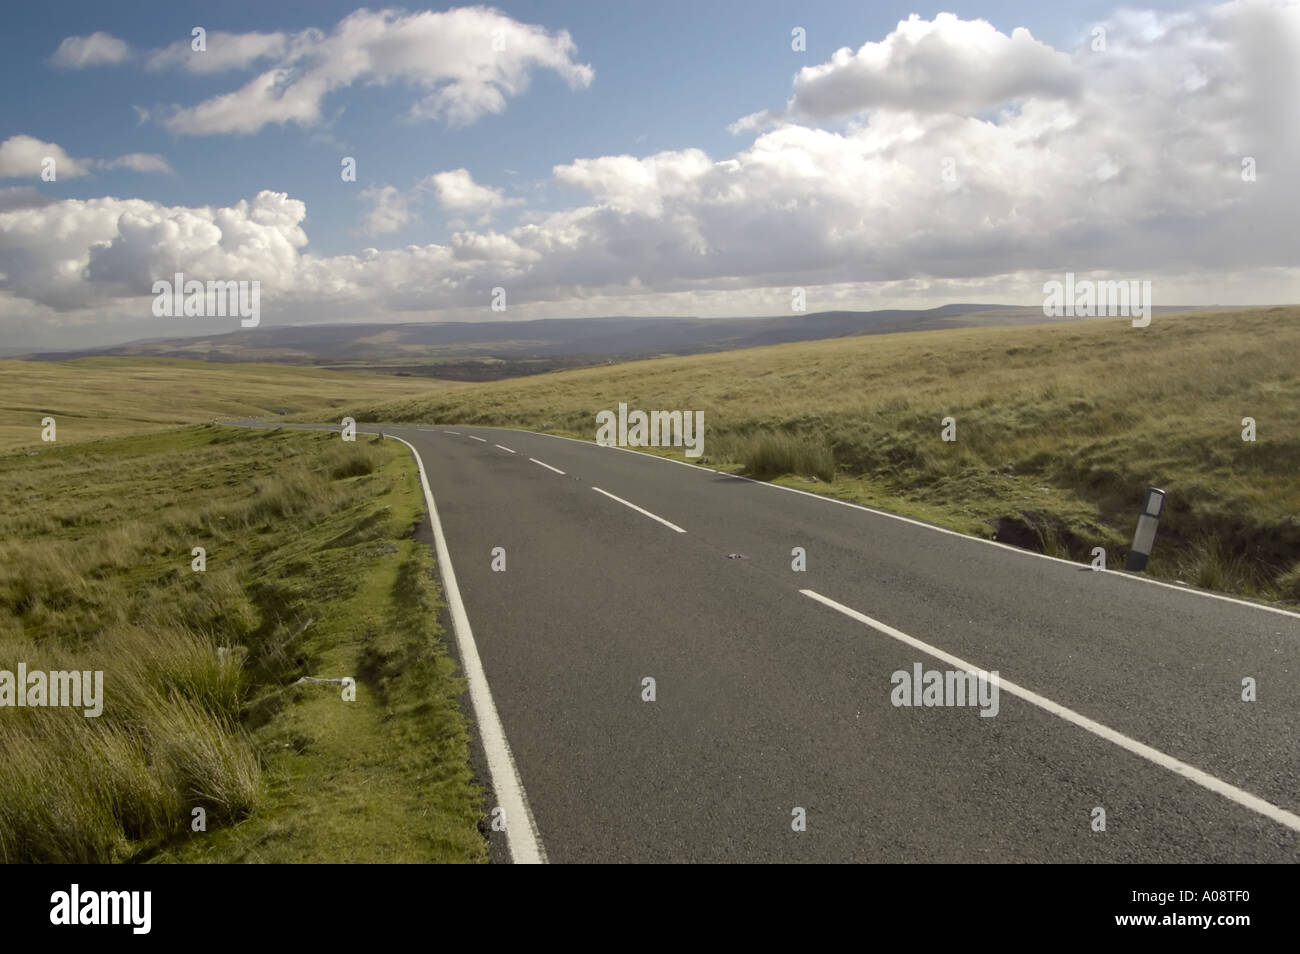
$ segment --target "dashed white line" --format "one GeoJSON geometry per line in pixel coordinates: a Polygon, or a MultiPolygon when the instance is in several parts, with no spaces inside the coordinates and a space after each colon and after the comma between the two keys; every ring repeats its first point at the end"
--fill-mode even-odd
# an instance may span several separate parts
{"type": "Polygon", "coordinates": [[[457,432],[448,430],[443,433],[445,433],[451,435],[453,435],[460,436],[460,432],[457,432]]]}
{"type": "MultiPolygon", "coordinates": [[[[731,478],[837,505],[847,507],[976,543],[995,547],[1024,556],[1047,560],[1077,568],[1090,565],[955,531],[918,520],[833,497],[735,474],[725,474],[731,478]]],[[[1300,613],[1282,608],[1237,598],[1205,590],[1181,586],[1141,574],[1106,569],[1097,571],[1098,576],[1105,576],[1159,586],[1179,592],[1197,595],[1250,608],[1300,619],[1300,613]]],[[[605,444],[535,431],[524,431],[531,434],[593,446],[607,447],[646,458],[675,464],[714,474],[722,473],[715,469],[612,444],[605,444]]]]}
{"type": "Polygon", "coordinates": [[[509,448],[499,444],[494,444],[494,446],[512,454],[516,453],[515,451],[509,448]]]}
{"type": "Polygon", "coordinates": [[[472,439],[480,442],[487,443],[485,439],[478,437],[474,435],[467,435],[472,439]]]}
{"type": "Polygon", "coordinates": [[[680,533],[686,533],[684,529],[630,502],[597,487],[592,487],[593,490],[606,496],[680,533]]]}
{"type": "Polygon", "coordinates": [[[556,473],[561,475],[565,475],[565,472],[559,469],[534,458],[529,458],[530,461],[556,473]]]}
{"type": "Polygon", "coordinates": [[[483,744],[493,787],[500,807],[504,809],[508,847],[514,863],[547,863],[546,854],[520,777],[492,696],[458,587],[448,548],[422,460],[415,447],[401,438],[393,437],[409,447],[415,458],[434,536],[438,565],[443,581],[446,600],[460,651],[461,664],[468,682],[472,706],[483,744]]]}
{"type": "MultiPolygon", "coordinates": [[[[999,677],[996,682],[999,688],[1126,750],[1290,829],[1300,832],[1300,816],[1272,804],[1248,792],[1022,687],[999,677]]],[[[800,593],[874,629],[963,671],[980,670],[976,666],[811,590],[803,588],[800,593]]]]}

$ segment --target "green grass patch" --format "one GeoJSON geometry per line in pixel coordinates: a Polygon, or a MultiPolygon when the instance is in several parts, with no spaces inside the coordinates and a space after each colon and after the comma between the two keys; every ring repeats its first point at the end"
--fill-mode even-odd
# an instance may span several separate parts
{"type": "Polygon", "coordinates": [[[104,710],[98,719],[58,708],[0,709],[0,860],[10,862],[217,861],[484,861],[481,796],[469,769],[467,728],[458,703],[464,687],[444,646],[437,616],[441,605],[430,550],[412,536],[425,511],[413,461],[396,442],[345,444],[334,434],[204,427],[52,448],[36,456],[0,458],[0,493],[18,504],[0,517],[0,668],[103,670],[104,710]],[[345,702],[337,684],[299,683],[302,676],[357,679],[355,702],[345,702]],[[192,571],[192,547],[206,548],[207,572],[192,571]],[[192,830],[196,807],[206,813],[207,831],[192,830]]]}

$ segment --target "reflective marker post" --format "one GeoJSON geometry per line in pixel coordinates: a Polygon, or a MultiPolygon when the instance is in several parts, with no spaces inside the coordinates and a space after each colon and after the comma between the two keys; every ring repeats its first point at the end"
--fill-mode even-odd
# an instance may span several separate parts
{"type": "Polygon", "coordinates": [[[1130,571],[1143,571],[1146,567],[1156,532],[1159,518],[1164,507],[1165,491],[1150,486],[1146,492],[1132,547],[1127,558],[1126,569],[1130,571]]]}

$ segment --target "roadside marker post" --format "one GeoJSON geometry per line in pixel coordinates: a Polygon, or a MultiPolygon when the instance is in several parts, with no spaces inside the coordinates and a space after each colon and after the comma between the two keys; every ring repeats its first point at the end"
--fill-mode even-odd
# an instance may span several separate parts
{"type": "Polygon", "coordinates": [[[1132,547],[1127,557],[1126,570],[1139,572],[1145,570],[1154,540],[1160,516],[1164,507],[1165,491],[1149,486],[1145,495],[1132,547]]]}

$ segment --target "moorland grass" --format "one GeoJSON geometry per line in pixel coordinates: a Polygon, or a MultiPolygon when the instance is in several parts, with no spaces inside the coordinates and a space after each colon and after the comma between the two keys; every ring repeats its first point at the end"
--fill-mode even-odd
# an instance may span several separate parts
{"type": "Polygon", "coordinates": [[[319,420],[331,419],[333,409],[355,400],[381,400],[460,386],[452,382],[268,364],[208,362],[165,358],[104,357],[57,361],[0,360],[0,452],[44,448],[41,421],[46,417],[54,417],[56,443],[65,444],[118,437],[208,422],[212,419],[285,415],[311,410],[319,420]]]}
{"type": "Polygon", "coordinates": [[[467,728],[458,706],[462,686],[440,638],[437,588],[428,547],[412,538],[424,504],[408,454],[397,444],[294,431],[251,431],[207,425],[179,431],[55,448],[0,460],[0,494],[16,504],[0,517],[0,668],[103,670],[105,705],[98,719],[64,708],[0,709],[0,862],[82,862],[255,859],[247,844],[277,829],[278,857],[296,860],[482,861],[480,794],[469,769],[467,728]],[[356,702],[298,681],[304,675],[357,678],[356,702]],[[192,569],[194,546],[206,548],[206,572],[192,569]],[[207,830],[195,831],[196,809],[202,809],[207,830]],[[338,858],[339,843],[354,845],[347,859],[338,858]],[[315,819],[284,834],[295,818],[315,819]]]}
{"type": "Polygon", "coordinates": [[[1265,599],[1300,599],[1300,307],[1155,317],[1147,328],[1133,328],[1127,319],[1070,320],[1035,326],[978,328],[843,338],[559,372],[386,402],[350,404],[345,411],[360,420],[522,427],[593,440],[596,413],[625,401],[631,408],[703,410],[705,414],[704,456],[715,466],[823,492],[1078,560],[1090,560],[1093,546],[1105,547],[1108,566],[1122,568],[1145,487],[1154,484],[1169,494],[1148,573],[1265,599]],[[1257,442],[1242,441],[1244,417],[1257,421],[1257,442]],[[955,419],[957,441],[941,440],[942,419],[955,419]]]}

